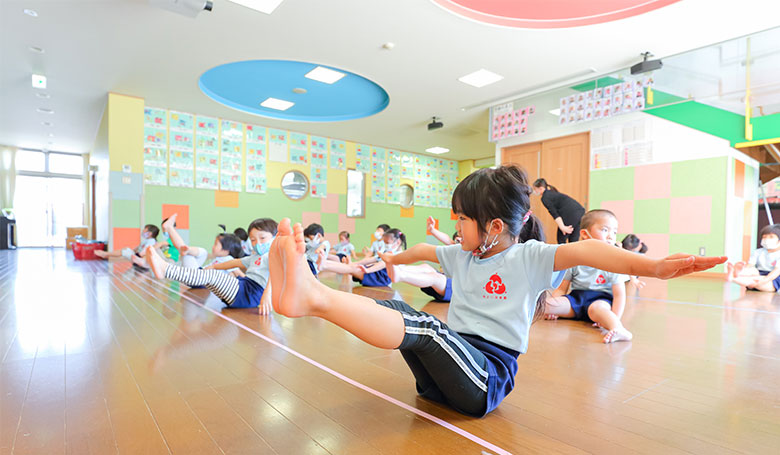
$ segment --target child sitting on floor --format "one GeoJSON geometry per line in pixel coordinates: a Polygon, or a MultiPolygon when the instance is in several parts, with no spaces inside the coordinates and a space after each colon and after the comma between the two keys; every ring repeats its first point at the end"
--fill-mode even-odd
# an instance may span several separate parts
{"type": "MultiPolygon", "coordinates": [[[[621,243],[622,247],[627,250],[637,253],[641,254],[645,254],[648,250],[647,245],[643,242],[634,234],[628,234],[621,243]]],[[[630,282],[635,288],[639,289],[643,289],[647,283],[638,279],[640,278],[636,276],[630,276],[630,282]]]]}
{"type": "MultiPolygon", "coordinates": [[[[604,328],[607,332],[603,338],[603,342],[630,341],[634,335],[623,326],[621,320],[625,307],[625,282],[630,279],[627,275],[607,272],[596,268],[580,265],[567,270],[562,282],[546,301],[544,318],[553,320],[560,317],[594,322],[596,326],[604,328]],[[568,295],[564,295],[571,285],[571,290],[568,295]]],[[[610,210],[596,209],[585,213],[580,222],[580,239],[595,239],[614,246],[618,227],[618,220],[610,210]]]]}
{"type": "MultiPolygon", "coordinates": [[[[323,261],[321,270],[352,275],[353,280],[360,283],[364,286],[370,287],[389,286],[392,282],[389,276],[383,261],[380,258],[378,261],[368,266],[358,263],[343,264],[333,261],[323,261]]],[[[383,242],[382,250],[391,253],[396,253],[406,249],[406,237],[399,229],[390,229],[384,233],[382,240],[383,242]]]]}
{"type": "Polygon", "coordinates": [[[363,251],[365,259],[372,258],[376,258],[376,253],[382,252],[383,244],[383,239],[384,233],[390,230],[390,226],[386,224],[381,224],[377,226],[377,227],[373,236],[375,240],[373,242],[369,247],[364,247],[363,251]]]}
{"type": "Polygon", "coordinates": [[[330,250],[330,242],[324,239],[324,228],[320,225],[316,223],[311,223],[304,231],[304,236],[306,239],[306,256],[310,269],[315,276],[317,276],[325,259],[328,255],[330,250]]]}
{"type": "Polygon", "coordinates": [[[767,292],[777,292],[780,287],[780,225],[774,224],[763,227],[759,234],[761,238],[761,247],[753,252],[747,262],[741,261],[734,264],[727,263],[727,281],[733,282],[745,287],[746,289],[767,292]]]}
{"type": "MultiPolygon", "coordinates": [[[[175,229],[177,214],[174,214],[164,222],[162,226],[164,232],[168,234],[167,238],[178,252],[182,266],[186,268],[198,268],[203,267],[208,258],[208,250],[195,246],[190,246],[186,244],[176,229],[175,229]]],[[[212,263],[224,262],[243,257],[243,252],[240,242],[236,236],[231,234],[222,233],[217,236],[211,250],[214,257],[212,263]]]]}
{"type": "Polygon", "coordinates": [[[350,234],[346,231],[341,231],[339,234],[339,243],[334,246],[332,251],[328,258],[328,260],[336,261],[344,263],[350,263],[353,259],[357,260],[354,244],[350,243],[350,234]]]}
{"type": "Polygon", "coordinates": [[[135,249],[125,248],[118,250],[109,251],[97,250],[94,252],[96,256],[105,259],[122,257],[133,262],[134,265],[145,268],[147,267],[147,263],[143,256],[149,247],[154,247],[160,229],[156,225],[147,224],[144,227],[140,237],[140,243],[135,249]]]}
{"type": "Polygon", "coordinates": [[[259,310],[261,315],[270,313],[270,293],[268,263],[268,250],[277,231],[277,223],[270,218],[261,218],[253,221],[249,227],[249,237],[253,244],[254,252],[251,256],[213,264],[204,269],[188,268],[166,262],[153,248],[147,249],[146,257],[155,276],[159,279],[165,278],[181,282],[190,287],[205,287],[217,296],[230,308],[252,308],[260,306],[259,310]],[[235,267],[238,267],[245,271],[239,277],[221,272],[235,267]]]}
{"type": "Polygon", "coordinates": [[[248,237],[248,234],[246,230],[240,227],[239,227],[234,230],[233,234],[239,238],[241,242],[242,250],[243,248],[244,255],[252,255],[252,244],[248,237]]]}

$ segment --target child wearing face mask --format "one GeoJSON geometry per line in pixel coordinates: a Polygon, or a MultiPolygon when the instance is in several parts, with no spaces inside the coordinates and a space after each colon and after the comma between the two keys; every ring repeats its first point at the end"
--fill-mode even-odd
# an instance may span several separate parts
{"type": "Polygon", "coordinates": [[[766,292],[776,292],[780,287],[780,225],[774,224],[762,228],[759,234],[761,238],[761,247],[753,252],[747,262],[741,261],[734,264],[727,263],[727,281],[736,283],[748,289],[766,292]]]}
{"type": "Polygon", "coordinates": [[[165,278],[181,282],[191,287],[205,287],[217,296],[230,308],[251,308],[260,306],[260,314],[270,314],[270,295],[268,257],[269,248],[277,231],[277,223],[269,218],[261,218],[253,221],[248,228],[248,235],[252,242],[254,250],[252,255],[237,259],[212,264],[203,269],[187,268],[167,262],[151,248],[146,250],[146,258],[155,276],[159,279],[165,278]],[[228,270],[236,267],[240,268],[239,277],[221,271],[228,270]]]}
{"type": "MultiPolygon", "coordinates": [[[[183,239],[175,228],[176,224],[177,214],[174,214],[162,223],[163,230],[170,245],[169,251],[174,250],[180,259],[180,265],[186,268],[202,268],[208,259],[209,253],[206,249],[195,246],[189,246],[183,239]]],[[[229,261],[230,260],[243,257],[243,252],[240,241],[235,235],[223,233],[218,235],[212,247],[211,251],[214,258],[212,263],[229,261]]]]}
{"type": "MultiPolygon", "coordinates": [[[[389,276],[384,262],[380,258],[378,261],[368,266],[360,263],[352,263],[346,264],[333,261],[324,261],[320,270],[344,274],[348,274],[352,275],[353,281],[359,282],[364,286],[371,287],[390,286],[392,282],[389,276]]],[[[385,253],[380,254],[396,254],[406,249],[406,237],[399,229],[391,229],[384,233],[382,240],[383,244],[382,249],[385,253]]]]}
{"type": "Polygon", "coordinates": [[[305,247],[300,223],[292,226],[289,219],[283,219],[270,254],[271,279],[274,284],[273,306],[275,311],[287,317],[313,316],[332,322],[370,345],[384,349],[397,349],[413,374],[417,391],[423,398],[444,404],[463,414],[480,417],[494,410],[514,388],[519,356],[527,351],[531,326],[535,315],[544,305],[543,295],[550,286],[554,272],[584,265],[616,272],[650,276],[667,279],[710,268],[726,259],[676,255],[663,259],[653,259],[631,253],[594,239],[562,245],[550,245],[535,240],[541,238],[541,223],[530,212],[530,188],[525,171],[511,165],[476,170],[459,183],[452,196],[452,209],[457,218],[456,227],[463,239],[460,245],[438,246],[421,243],[386,259],[388,266],[425,261],[440,263],[445,273],[453,279],[452,297],[446,323],[399,300],[375,300],[362,295],[330,288],[312,276],[302,258],[305,247]]]}
{"type": "Polygon", "coordinates": [[[350,241],[350,234],[346,231],[341,231],[339,234],[339,243],[334,246],[332,251],[327,260],[349,263],[354,259],[357,259],[354,245],[350,241]]]}
{"type": "Polygon", "coordinates": [[[374,262],[376,257],[377,253],[382,252],[383,244],[384,246],[383,239],[384,233],[391,229],[389,225],[385,224],[381,224],[377,226],[374,235],[373,233],[374,240],[370,247],[364,247],[363,251],[366,259],[374,258],[374,262]]]}
{"type": "Polygon", "coordinates": [[[329,241],[324,239],[324,228],[320,225],[316,223],[311,223],[304,231],[304,235],[306,247],[305,255],[312,273],[317,276],[330,251],[331,246],[329,241]]]}
{"type": "MultiPolygon", "coordinates": [[[[607,332],[603,339],[604,344],[619,341],[630,341],[634,335],[623,326],[621,320],[625,307],[625,283],[630,278],[626,275],[607,272],[596,268],[580,265],[567,270],[560,285],[545,302],[545,319],[555,320],[559,317],[593,322],[596,326],[604,328],[607,332]],[[566,295],[570,285],[572,290],[566,295]]],[[[580,221],[580,237],[585,240],[593,238],[614,246],[618,225],[617,217],[611,211],[600,209],[588,211],[580,221]]]]}
{"type": "Polygon", "coordinates": [[[124,248],[120,250],[109,251],[97,250],[94,252],[96,256],[105,259],[122,257],[133,262],[136,266],[147,268],[147,264],[143,256],[149,247],[153,247],[156,243],[157,236],[159,235],[159,229],[156,225],[146,224],[143,229],[140,236],[140,244],[134,249],[128,248],[124,248]]]}

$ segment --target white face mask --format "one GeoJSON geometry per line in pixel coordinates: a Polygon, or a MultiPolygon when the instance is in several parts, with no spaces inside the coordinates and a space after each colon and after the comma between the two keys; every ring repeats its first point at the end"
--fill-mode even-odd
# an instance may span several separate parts
{"type": "Polygon", "coordinates": [[[771,250],[777,248],[780,241],[777,239],[762,239],[761,244],[762,247],[766,249],[771,250]]]}
{"type": "Polygon", "coordinates": [[[381,231],[376,231],[374,234],[374,236],[376,240],[380,240],[382,238],[383,234],[381,231]]]}

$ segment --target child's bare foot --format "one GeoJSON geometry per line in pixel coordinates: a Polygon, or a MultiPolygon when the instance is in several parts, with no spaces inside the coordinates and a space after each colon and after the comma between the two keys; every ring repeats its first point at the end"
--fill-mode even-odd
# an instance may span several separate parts
{"type": "Polygon", "coordinates": [[[186,255],[190,248],[188,245],[182,245],[179,249],[181,256],[186,255]]]}
{"type": "Polygon", "coordinates": [[[735,275],[734,274],[734,268],[735,268],[733,264],[729,262],[729,263],[726,264],[727,272],[726,280],[729,282],[733,281],[735,275]]]}
{"type": "Polygon", "coordinates": [[[319,304],[324,286],[314,277],[304,259],[305,245],[303,235],[303,229],[298,222],[291,228],[289,218],[283,218],[278,227],[278,233],[271,246],[269,256],[269,264],[272,292],[272,306],[277,313],[290,317],[299,317],[314,314],[319,304]]]}
{"type": "Polygon", "coordinates": [[[163,231],[166,231],[175,227],[175,222],[178,214],[176,213],[175,213],[169,217],[162,225],[163,231]]]}
{"type": "Polygon", "coordinates": [[[162,279],[165,277],[165,273],[169,265],[164,259],[160,257],[155,248],[149,247],[146,251],[146,261],[148,265],[157,279],[162,279]]]}
{"type": "Polygon", "coordinates": [[[346,255],[341,258],[340,262],[346,264],[350,264],[351,262],[351,257],[346,255]]]}
{"type": "Polygon", "coordinates": [[[140,257],[135,255],[132,256],[132,261],[134,265],[141,268],[146,269],[148,268],[148,264],[147,261],[140,257]]]}
{"type": "Polygon", "coordinates": [[[388,276],[390,279],[392,283],[397,283],[400,278],[400,270],[398,270],[396,266],[392,264],[386,264],[386,269],[388,276]]]}
{"type": "Polygon", "coordinates": [[[603,339],[603,343],[610,343],[620,341],[630,341],[633,337],[632,333],[623,327],[620,327],[607,332],[603,339]]]}
{"type": "Polygon", "coordinates": [[[548,313],[544,315],[544,319],[547,320],[557,320],[559,315],[551,314],[548,313]]]}
{"type": "Polygon", "coordinates": [[[107,257],[107,252],[103,250],[95,250],[94,253],[97,257],[104,259],[107,257]]]}

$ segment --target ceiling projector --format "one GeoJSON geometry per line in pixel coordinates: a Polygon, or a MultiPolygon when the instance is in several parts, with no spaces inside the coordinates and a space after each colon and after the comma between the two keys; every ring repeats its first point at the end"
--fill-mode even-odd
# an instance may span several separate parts
{"type": "Polygon", "coordinates": [[[648,56],[649,57],[653,55],[649,52],[645,52],[641,54],[643,57],[643,61],[635,65],[630,68],[630,73],[634,75],[657,70],[662,68],[663,64],[661,60],[648,60],[648,56]]]}
{"type": "Polygon", "coordinates": [[[433,117],[431,122],[426,126],[429,131],[442,128],[444,125],[441,121],[437,121],[437,117],[433,117]]]}
{"type": "Polygon", "coordinates": [[[210,0],[149,0],[149,3],[153,6],[168,10],[175,13],[194,18],[202,11],[212,11],[213,7],[213,2],[210,0]]]}

